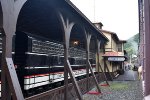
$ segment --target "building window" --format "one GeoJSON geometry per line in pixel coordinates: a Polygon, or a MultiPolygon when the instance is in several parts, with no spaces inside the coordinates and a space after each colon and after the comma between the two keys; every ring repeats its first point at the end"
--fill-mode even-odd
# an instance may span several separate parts
{"type": "Polygon", "coordinates": [[[118,52],[122,52],[122,44],[118,44],[118,52]]]}

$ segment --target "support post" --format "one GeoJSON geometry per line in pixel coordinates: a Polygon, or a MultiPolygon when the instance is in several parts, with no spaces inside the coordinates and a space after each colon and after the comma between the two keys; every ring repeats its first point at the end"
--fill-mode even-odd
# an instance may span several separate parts
{"type": "MultiPolygon", "coordinates": [[[[4,36],[2,41],[3,45],[2,50],[2,100],[12,100],[10,99],[17,100],[24,100],[24,99],[20,86],[17,75],[15,69],[12,59],[12,39],[14,32],[15,34],[17,20],[17,16],[19,15],[15,14],[17,5],[16,7],[15,2],[17,1],[11,0],[0,0],[3,12],[3,32],[2,32],[4,36]]],[[[16,0],[21,2],[23,2],[20,0],[16,0]]],[[[20,8],[21,10],[21,5],[20,8]]],[[[19,13],[19,10],[18,11],[19,13]]]]}
{"type": "Polygon", "coordinates": [[[69,41],[67,42],[66,40],[65,44],[66,43],[64,46],[65,50],[64,48],[65,54],[64,52],[65,56],[64,55],[65,59],[65,64],[64,69],[65,73],[64,71],[65,77],[64,76],[65,80],[64,78],[65,84],[65,95],[64,100],[68,100],[68,71],[72,82],[77,95],[79,99],[79,100],[83,100],[82,94],[79,88],[78,84],[76,80],[72,69],[70,63],[68,59],[68,55],[69,41]]]}
{"type": "MultiPolygon", "coordinates": [[[[100,68],[104,77],[107,84],[108,85],[109,85],[106,75],[103,70],[99,61],[100,60],[99,56],[100,52],[100,42],[101,41],[97,40],[97,58],[98,62],[97,60],[98,64],[98,68],[100,68]]],[[[98,71],[99,73],[99,70],[98,71]]]]}
{"type": "Polygon", "coordinates": [[[69,43],[71,31],[73,26],[74,26],[74,23],[69,23],[69,21],[67,18],[66,21],[64,19],[62,15],[60,13],[60,17],[63,25],[64,31],[64,56],[65,60],[64,63],[65,61],[64,72],[65,70],[64,75],[65,73],[64,77],[65,75],[64,79],[65,83],[64,81],[65,85],[65,87],[64,100],[68,100],[68,71],[70,76],[70,77],[74,87],[77,95],[79,99],[79,100],[83,100],[82,94],[80,90],[76,80],[73,72],[69,61],[68,59],[68,55],[69,51],[68,52],[69,47],[69,43]]]}
{"type": "Polygon", "coordinates": [[[10,81],[9,80],[9,85],[11,89],[13,95],[12,96],[14,100],[24,100],[24,99],[20,85],[18,79],[15,69],[12,59],[13,58],[6,58],[7,68],[9,69],[7,69],[9,73],[8,75],[7,73],[7,77],[10,81]]]}
{"type": "MultiPolygon", "coordinates": [[[[86,84],[87,91],[89,91],[89,70],[88,63],[86,63],[86,74],[87,81],[86,84]]],[[[88,59],[89,59],[88,56],[89,55],[86,55],[88,59]]],[[[87,54],[88,54],[87,50],[86,53],[87,54]]],[[[87,62],[89,60],[85,61],[87,62]]]]}
{"type": "Polygon", "coordinates": [[[6,58],[6,49],[5,51],[6,45],[5,46],[6,42],[6,37],[2,31],[2,61],[1,65],[4,65],[2,66],[1,67],[1,71],[2,69],[1,74],[1,96],[2,100],[10,100],[11,98],[11,92],[7,90],[9,90],[10,89],[8,83],[8,81],[6,75],[6,71],[5,71],[7,66],[5,56],[6,58]]]}
{"type": "MultiPolygon", "coordinates": [[[[98,92],[101,92],[98,82],[92,69],[89,59],[89,49],[91,37],[91,34],[87,33],[86,35],[87,35],[86,41],[87,39],[86,44],[87,49],[86,47],[87,51],[86,49],[87,52],[86,57],[87,57],[86,62],[87,62],[87,66],[88,68],[86,69],[90,69],[90,71],[92,75],[96,86],[98,90],[98,92]]],[[[87,83],[88,83],[88,82],[87,81],[87,83]]]]}
{"type": "Polygon", "coordinates": [[[88,66],[90,70],[93,77],[95,83],[98,90],[98,92],[102,93],[101,92],[101,91],[97,80],[91,66],[90,62],[88,60],[88,66]]]}
{"type": "Polygon", "coordinates": [[[102,72],[104,77],[107,84],[108,85],[109,85],[106,75],[103,70],[99,62],[98,64],[98,68],[99,66],[102,72]]]}
{"type": "Polygon", "coordinates": [[[79,100],[83,100],[82,94],[80,90],[77,82],[75,78],[75,74],[74,76],[73,71],[70,64],[69,60],[67,60],[67,68],[72,81],[76,92],[78,96],[79,100]]]}
{"type": "Polygon", "coordinates": [[[113,80],[112,75],[111,75],[108,67],[106,63],[106,59],[104,57],[104,66],[107,70],[111,79],[112,82],[113,80]]]}
{"type": "Polygon", "coordinates": [[[10,100],[11,96],[12,93],[12,98],[15,100],[24,100],[24,99],[20,86],[17,75],[15,69],[12,59],[11,54],[12,56],[12,36],[10,35],[6,36],[8,37],[4,36],[3,39],[4,39],[3,42],[3,50],[1,51],[5,51],[3,53],[2,64],[5,64],[2,67],[2,77],[6,77],[4,78],[2,78],[2,100],[10,100]],[[5,82],[7,83],[4,83],[5,82]],[[7,89],[9,90],[6,90],[7,89]]]}
{"type": "Polygon", "coordinates": [[[68,100],[68,72],[67,68],[68,64],[67,62],[68,58],[68,48],[67,50],[66,45],[64,45],[64,56],[65,60],[64,67],[64,81],[65,87],[64,100],[68,100]]]}

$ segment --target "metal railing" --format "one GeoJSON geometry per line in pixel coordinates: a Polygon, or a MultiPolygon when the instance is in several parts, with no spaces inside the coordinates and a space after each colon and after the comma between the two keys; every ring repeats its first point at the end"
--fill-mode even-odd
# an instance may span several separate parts
{"type": "MultiPolygon", "coordinates": [[[[55,89],[50,90],[46,92],[44,92],[40,94],[27,98],[25,99],[28,100],[64,100],[64,91],[65,87],[64,86],[60,86],[62,87],[59,87],[55,89]]],[[[69,92],[67,93],[69,93],[68,96],[69,100],[74,100],[78,97],[77,96],[76,94],[72,83],[70,83],[68,87],[69,92]]],[[[86,85],[87,79],[86,77],[85,79],[83,79],[79,81],[78,82],[79,86],[81,90],[82,94],[84,94],[88,92],[87,89],[86,85]]],[[[92,89],[94,86],[95,85],[93,81],[93,77],[91,77],[93,76],[89,77],[90,85],[89,85],[90,87],[88,88],[92,89]]],[[[100,82],[100,78],[98,78],[102,75],[100,74],[96,74],[96,79],[97,77],[99,84],[100,82]]]]}

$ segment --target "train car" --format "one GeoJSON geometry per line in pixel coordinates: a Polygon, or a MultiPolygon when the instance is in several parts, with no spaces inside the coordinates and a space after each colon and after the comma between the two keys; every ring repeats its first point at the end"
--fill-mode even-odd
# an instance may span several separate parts
{"type": "MultiPolygon", "coordinates": [[[[15,65],[21,87],[25,96],[29,96],[51,89],[61,86],[64,84],[64,50],[63,43],[56,41],[40,37],[34,35],[34,36],[29,33],[17,31],[15,36],[13,38],[13,57],[14,65],[15,65]]],[[[77,80],[79,80],[86,77],[86,50],[82,48],[72,46],[72,47],[69,48],[69,60],[74,73],[77,80]]],[[[95,57],[95,53],[91,52],[90,53],[90,61],[93,68],[94,73],[95,72],[96,62],[95,57]]]]}

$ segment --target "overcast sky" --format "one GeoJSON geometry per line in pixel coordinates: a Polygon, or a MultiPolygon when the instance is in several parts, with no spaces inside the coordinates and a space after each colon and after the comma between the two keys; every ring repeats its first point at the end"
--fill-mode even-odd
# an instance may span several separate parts
{"type": "Polygon", "coordinates": [[[123,40],[125,40],[131,37],[139,32],[138,23],[138,0],[71,0],[92,22],[102,22],[104,26],[103,27],[104,31],[105,30],[111,31],[117,33],[118,37],[123,40]]]}

